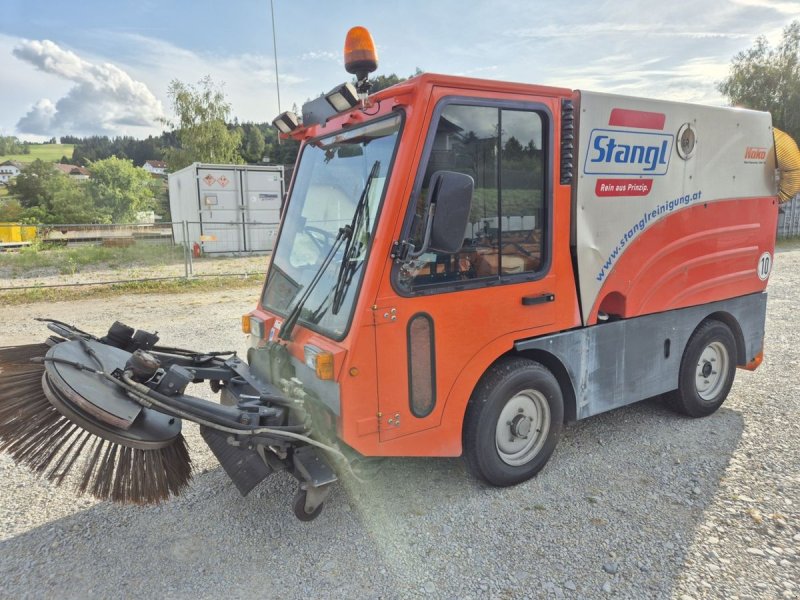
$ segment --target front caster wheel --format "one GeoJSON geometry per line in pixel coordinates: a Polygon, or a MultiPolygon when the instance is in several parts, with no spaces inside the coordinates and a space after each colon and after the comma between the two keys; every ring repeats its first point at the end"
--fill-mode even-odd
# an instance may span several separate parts
{"type": "Polygon", "coordinates": [[[292,506],[295,516],[302,521],[313,521],[321,512],[323,507],[323,503],[319,503],[311,512],[308,512],[306,507],[307,503],[307,494],[306,490],[301,489],[294,495],[292,506]]]}
{"type": "Polygon", "coordinates": [[[470,400],[465,417],[463,437],[464,454],[470,473],[493,485],[506,486],[517,484],[531,478],[543,468],[554,450],[559,437],[563,420],[563,398],[559,384],[551,372],[541,364],[524,358],[510,357],[499,360],[490,368],[480,381],[470,400]]]}

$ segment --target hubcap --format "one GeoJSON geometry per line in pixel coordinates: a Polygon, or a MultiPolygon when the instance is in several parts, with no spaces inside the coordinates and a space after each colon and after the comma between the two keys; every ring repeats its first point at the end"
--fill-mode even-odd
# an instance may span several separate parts
{"type": "Polygon", "coordinates": [[[512,466],[524,465],[537,455],[545,443],[550,426],[550,408],[545,396],[537,390],[529,389],[518,393],[509,400],[501,411],[496,428],[496,447],[498,454],[503,462],[512,466]]]}
{"type": "Polygon", "coordinates": [[[714,341],[703,350],[697,362],[695,383],[698,395],[704,400],[710,401],[716,398],[724,385],[730,359],[726,347],[720,342],[714,341]]]}

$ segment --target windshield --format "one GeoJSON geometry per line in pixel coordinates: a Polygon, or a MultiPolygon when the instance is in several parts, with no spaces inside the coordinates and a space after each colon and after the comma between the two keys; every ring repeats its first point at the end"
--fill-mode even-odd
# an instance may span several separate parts
{"type": "Polygon", "coordinates": [[[297,315],[298,320],[336,339],[344,337],[364,270],[364,263],[375,227],[377,214],[386,184],[402,119],[398,113],[392,117],[336,133],[307,144],[303,151],[284,218],[283,228],[274,251],[262,302],[265,308],[286,316],[300,309],[297,315]]]}

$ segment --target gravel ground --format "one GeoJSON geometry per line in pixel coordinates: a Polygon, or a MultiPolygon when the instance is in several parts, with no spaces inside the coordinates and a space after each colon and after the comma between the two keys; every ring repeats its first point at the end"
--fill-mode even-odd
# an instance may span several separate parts
{"type": "MultiPolygon", "coordinates": [[[[740,371],[725,407],[707,419],[693,420],[676,416],[652,400],[568,426],[551,463],[536,479],[512,488],[490,489],[469,478],[458,459],[392,459],[375,481],[365,484],[345,482],[334,489],[317,521],[302,524],[291,514],[290,501],[296,484],[284,473],[266,480],[247,498],[240,497],[190,424],[186,429],[198,472],[187,494],[157,508],[120,507],[74,496],[70,490],[50,487],[0,455],[0,597],[328,598],[710,598],[800,598],[800,328],[795,297],[800,286],[800,250],[778,253],[770,288],[766,363],[755,373],[740,371]]],[[[254,305],[257,289],[193,296],[142,296],[1,308],[0,337],[4,344],[26,343],[41,332],[30,316],[53,316],[99,332],[116,317],[138,326],[160,330],[163,341],[205,349],[245,349],[238,316],[254,305]]]]}

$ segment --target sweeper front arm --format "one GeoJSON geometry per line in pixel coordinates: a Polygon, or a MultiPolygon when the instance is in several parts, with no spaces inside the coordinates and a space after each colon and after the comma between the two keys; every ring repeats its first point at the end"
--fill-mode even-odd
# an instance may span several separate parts
{"type": "Polygon", "coordinates": [[[310,520],[317,516],[336,476],[328,460],[345,457],[335,448],[311,437],[311,420],[300,397],[291,397],[274,386],[257,379],[246,363],[230,352],[205,353],[156,345],[158,336],[116,322],[102,339],[55,320],[45,320],[53,334],[45,344],[0,349],[0,449],[56,484],[74,480],[79,492],[88,492],[98,498],[128,503],[157,503],[181,492],[191,479],[190,457],[181,430],[182,418],[199,424],[201,435],[242,494],[246,495],[261,481],[275,471],[288,470],[300,483],[292,508],[299,519],[310,520]],[[222,405],[185,393],[189,384],[208,381],[212,390],[221,393],[222,405]]]}

